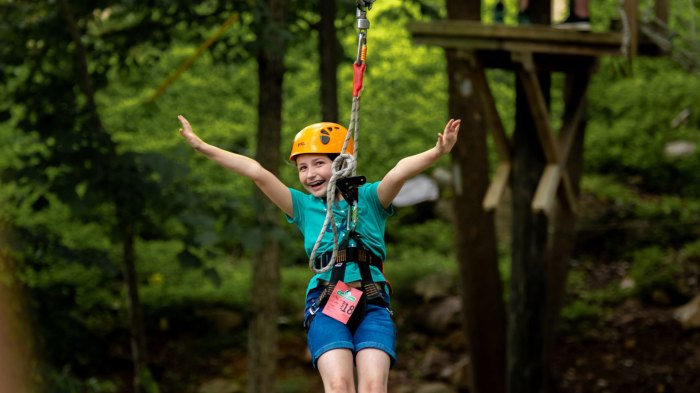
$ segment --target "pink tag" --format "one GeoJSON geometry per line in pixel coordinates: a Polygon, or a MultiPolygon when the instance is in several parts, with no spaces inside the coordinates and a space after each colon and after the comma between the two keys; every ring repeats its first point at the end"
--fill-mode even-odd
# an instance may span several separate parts
{"type": "Polygon", "coordinates": [[[339,321],[344,324],[346,324],[355,310],[363,293],[361,290],[350,287],[342,281],[338,281],[323,310],[323,314],[324,314],[339,321]]]}

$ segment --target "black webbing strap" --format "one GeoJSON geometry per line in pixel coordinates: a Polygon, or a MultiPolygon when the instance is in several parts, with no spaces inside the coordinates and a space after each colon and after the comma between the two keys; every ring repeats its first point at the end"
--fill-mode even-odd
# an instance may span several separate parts
{"type": "Polygon", "coordinates": [[[334,289],[337,282],[342,280],[345,276],[346,264],[345,262],[336,262],[331,271],[331,276],[329,284],[326,286],[317,301],[319,304],[328,298],[332,293],[334,289]]]}
{"type": "Polygon", "coordinates": [[[368,300],[376,299],[381,296],[380,289],[381,291],[381,286],[374,282],[372,277],[370,268],[370,264],[366,263],[358,263],[359,268],[361,276],[362,288],[368,300]]]}
{"type": "MultiPolygon", "coordinates": [[[[354,262],[376,266],[381,271],[383,271],[383,260],[369,251],[358,247],[348,247],[337,251],[335,263],[344,262],[354,262]]],[[[315,260],[315,267],[320,270],[326,266],[332,257],[332,251],[328,251],[315,260]]]]}
{"type": "MultiPolygon", "coordinates": [[[[329,284],[324,289],[318,300],[319,305],[326,300],[332,293],[337,282],[344,279],[347,262],[355,262],[359,265],[363,293],[365,294],[367,300],[373,300],[381,297],[381,292],[384,288],[379,284],[374,282],[371,274],[370,265],[377,267],[383,274],[383,261],[377,256],[362,247],[363,244],[359,236],[356,232],[352,232],[341,245],[342,248],[337,251],[335,263],[332,270],[329,284]],[[350,238],[355,240],[357,247],[344,247],[350,238]]],[[[315,266],[319,269],[325,267],[332,256],[332,251],[328,251],[320,256],[316,262],[322,266],[315,266]]]]}

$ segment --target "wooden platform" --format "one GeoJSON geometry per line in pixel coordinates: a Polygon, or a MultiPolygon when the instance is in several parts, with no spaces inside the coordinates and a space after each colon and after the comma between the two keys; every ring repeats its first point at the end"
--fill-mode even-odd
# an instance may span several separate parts
{"type": "MultiPolygon", "coordinates": [[[[521,26],[485,25],[478,22],[462,21],[411,22],[408,27],[412,34],[414,43],[439,46],[445,48],[465,50],[471,52],[478,52],[486,68],[512,68],[511,53],[525,52],[545,61],[536,61],[540,65],[548,65],[554,70],[574,71],[578,60],[582,57],[620,56],[624,54],[623,49],[624,35],[620,32],[588,32],[560,29],[542,25],[521,26]]],[[[640,37],[636,54],[647,56],[658,56],[663,54],[660,48],[649,40],[640,37]]]]}

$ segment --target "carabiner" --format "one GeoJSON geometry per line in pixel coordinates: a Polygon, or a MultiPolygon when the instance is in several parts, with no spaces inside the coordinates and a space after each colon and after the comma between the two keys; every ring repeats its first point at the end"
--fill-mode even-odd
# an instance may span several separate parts
{"type": "Polygon", "coordinates": [[[356,14],[358,31],[358,49],[355,64],[364,64],[366,56],[366,48],[367,30],[369,29],[370,25],[369,21],[366,17],[366,12],[357,7],[356,14]]]}

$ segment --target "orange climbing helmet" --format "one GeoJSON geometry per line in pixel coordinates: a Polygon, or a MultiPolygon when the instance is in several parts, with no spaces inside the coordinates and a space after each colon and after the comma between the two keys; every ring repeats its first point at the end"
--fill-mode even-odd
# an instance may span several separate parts
{"type": "MultiPolygon", "coordinates": [[[[297,156],[301,154],[313,153],[324,154],[340,154],[348,131],[346,128],[338,124],[330,122],[323,122],[310,125],[298,132],[294,139],[289,159],[291,161],[295,161],[297,156]]],[[[354,143],[351,137],[346,148],[345,154],[353,154],[354,150],[354,143]]]]}

